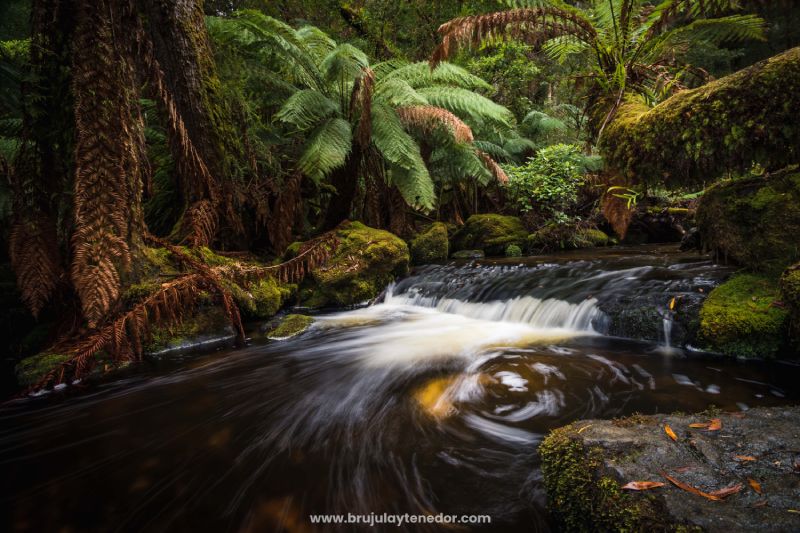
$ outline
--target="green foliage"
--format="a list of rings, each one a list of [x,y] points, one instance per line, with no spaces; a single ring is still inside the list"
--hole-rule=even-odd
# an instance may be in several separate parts
[[[579,190],[585,180],[584,176],[588,171],[597,169],[600,163],[597,159],[584,155],[576,145],[556,144],[543,149],[521,166],[505,166],[509,179],[507,189],[509,198],[520,212],[525,213],[536,210],[557,218],[562,218],[575,209]]]
[[[751,274],[738,274],[712,291],[701,308],[699,338],[706,348],[736,357],[751,358],[771,358],[777,356],[784,342],[788,312],[775,304],[779,295],[777,281],[774,277]]]
[[[511,244],[506,247],[505,254],[506,257],[522,257],[522,251],[521,247],[515,244]]]

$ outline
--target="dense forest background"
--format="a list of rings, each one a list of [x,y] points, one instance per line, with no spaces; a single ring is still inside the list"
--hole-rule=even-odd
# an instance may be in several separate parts
[[[334,252],[326,236],[344,220],[358,220],[410,240],[432,222],[443,222],[452,233],[478,212],[518,216],[524,227],[506,226],[502,231],[535,236],[496,251],[511,254],[576,247],[608,238],[636,242],[635,232],[627,232],[637,208],[689,209],[705,187],[736,172],[774,171],[797,159],[794,151],[771,141],[776,157],[752,155],[724,136],[726,149],[691,148],[701,154],[670,174],[659,162],[675,154],[632,153],[624,124],[635,106],[639,115],[685,90],[700,87],[800,44],[800,6],[791,1],[548,2],[336,0],[157,1],[7,0],[0,7],[0,220],[7,318],[3,335],[13,340],[8,365],[43,349],[78,376],[100,352],[116,361],[139,357],[150,321],[178,322],[182,309],[196,306],[198,293],[216,299],[242,338],[241,319],[249,316],[239,291],[268,278],[295,285]],[[175,281],[163,282],[163,251],[182,267]],[[224,255],[256,262],[249,266],[224,264]]]

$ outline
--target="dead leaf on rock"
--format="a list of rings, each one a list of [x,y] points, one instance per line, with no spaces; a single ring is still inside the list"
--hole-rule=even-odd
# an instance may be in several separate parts
[[[722,429],[722,423],[721,419],[712,419],[708,427],[708,431],[718,431]]]
[[[756,458],[752,456],[734,455],[733,458],[738,461],[745,462],[749,462],[758,460]]]
[[[755,480],[751,478],[748,478],[748,482],[750,486],[755,492],[759,494],[763,494],[761,484]]]
[[[621,487],[622,489],[638,491],[654,489],[655,488],[662,487],[666,484],[661,482],[647,481],[632,481]]]
[[[711,495],[716,496],[720,498],[724,498],[731,495],[739,492],[743,489],[743,485],[741,483],[737,483],[737,484],[710,492]]]
[[[697,488],[680,481],[662,471],[662,476],[673,484],[679,488],[683,490],[710,500],[717,501],[721,500],[722,498],[718,496],[708,493],[704,492]]]
[[[673,441],[677,441],[677,436],[674,432],[669,425],[665,424],[664,426],[664,430],[665,432]]]
[[[690,428],[699,429],[706,429],[709,427],[710,423],[693,423],[688,425]]]
[[[757,508],[763,507],[767,505],[768,501],[765,499],[761,500],[760,500],[755,503],[754,503],[752,507]]]
[[[698,467],[696,466],[683,466],[685,467],[680,467],[673,469],[675,472],[680,473],[684,473],[694,469]]]

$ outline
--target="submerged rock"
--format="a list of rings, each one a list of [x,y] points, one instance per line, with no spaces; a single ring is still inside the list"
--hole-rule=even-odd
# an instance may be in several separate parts
[[[307,330],[313,324],[314,320],[311,316],[295,314],[289,314],[282,319],[279,324],[267,333],[268,338],[275,339],[286,339],[300,334]]]
[[[434,222],[424,231],[412,239],[409,245],[412,262],[415,264],[424,264],[432,262],[448,260],[449,250],[448,232],[446,224],[439,222]]]
[[[358,304],[373,299],[391,282],[397,277],[407,273],[410,257],[408,247],[404,241],[390,232],[371,228],[359,222],[349,222],[338,230],[339,243],[331,259],[324,265],[313,270],[309,279],[304,282],[301,298],[303,304],[316,308],[330,306],[348,306]]]
[[[579,531],[796,531],[800,529],[800,514],[795,513],[800,496],[796,465],[800,459],[800,407],[758,408],[743,413],[721,414],[633,416],[627,419],[579,421],[551,432],[539,448],[549,509],[560,531]],[[740,490],[721,501],[713,501],[681,489],[671,483],[663,474],[708,493],[741,484]],[[621,490],[630,481],[661,481],[664,486],[640,492]],[[722,430],[689,429],[689,424],[708,422],[711,417],[720,419]],[[678,439],[674,442],[665,434],[664,423],[674,430]],[[749,483],[749,479],[757,481],[763,494],[758,493]]]
[[[699,339],[704,348],[738,357],[751,358],[770,358],[776,356],[784,344],[788,312],[776,303],[779,298],[777,280],[768,276],[753,274],[738,274],[712,291],[700,310],[700,322]]]
[[[777,273],[800,259],[800,171],[795,167],[768,175],[720,183],[711,187],[704,193],[697,211],[697,220],[704,246],[712,251],[720,260],[729,261],[759,271]]]
[[[487,255],[499,256],[504,254],[506,247],[510,245],[524,246],[527,238],[527,232],[522,222],[518,217],[493,214],[471,215],[466,222],[453,236],[451,240],[452,249],[459,250],[480,249]]]

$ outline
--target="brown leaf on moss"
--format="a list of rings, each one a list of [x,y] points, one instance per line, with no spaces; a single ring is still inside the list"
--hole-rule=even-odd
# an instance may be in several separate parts
[[[632,481],[621,487],[622,489],[629,490],[639,491],[648,490],[660,487],[662,487],[666,484],[661,482],[647,481]]]
[[[664,426],[664,430],[667,435],[674,441],[677,441],[677,436],[674,431],[673,431],[669,425],[665,424]]]

